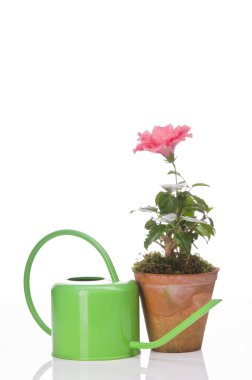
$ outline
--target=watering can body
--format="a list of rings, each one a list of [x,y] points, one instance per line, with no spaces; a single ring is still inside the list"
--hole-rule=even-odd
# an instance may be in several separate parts
[[[137,283],[133,280],[124,282],[119,279],[109,255],[97,241],[85,233],[73,230],[59,230],[47,235],[38,242],[32,250],[26,263],[24,275],[24,289],[27,305],[33,317],[37,323],[47,334],[52,335],[52,353],[54,357],[70,360],[104,360],[126,358],[138,355],[140,349],[152,349],[163,345],[172,339],[203,316],[221,300],[211,300],[162,337],[153,342],[139,342],[139,293]],[[63,235],[69,235],[78,237],[87,241],[96,248],[104,260],[112,280],[106,280],[100,277],[75,277],[54,285],[51,292],[52,322],[52,329],[46,325],[39,315],[34,305],[30,289],[30,274],[33,262],[39,250],[50,240]]]
[[[52,289],[51,293],[52,309],[52,332],[53,356],[59,358],[75,360],[103,360],[124,358],[137,355],[139,351],[138,349],[130,348],[130,341],[139,341],[139,303],[138,288],[135,281],[122,282],[120,281],[114,283],[110,281],[102,279],[96,280],[92,278],[85,277],[68,280],[67,282],[55,284]]]

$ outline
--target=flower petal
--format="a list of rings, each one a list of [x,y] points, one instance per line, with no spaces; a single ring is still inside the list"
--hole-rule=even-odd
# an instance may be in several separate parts
[[[163,155],[166,159],[170,154],[174,154],[174,150],[176,146],[179,142],[184,141],[186,137],[192,137],[192,134],[189,132],[191,128],[185,125],[174,128],[172,124],[170,124],[164,127],[155,126],[151,133],[147,130],[142,133],[139,133],[138,136],[139,143],[133,151],[135,153],[138,151],[149,151],[155,153],[159,153]]]

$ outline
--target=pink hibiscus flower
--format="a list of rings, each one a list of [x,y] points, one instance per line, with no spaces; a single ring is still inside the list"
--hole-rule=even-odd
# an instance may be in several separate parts
[[[143,132],[138,134],[139,143],[133,151],[135,153],[138,151],[149,151],[155,153],[161,153],[164,157],[168,158],[171,154],[174,155],[174,150],[176,146],[179,142],[184,141],[186,137],[192,137],[192,134],[189,132],[191,128],[185,125],[181,126],[178,126],[174,128],[172,124],[170,124],[164,127],[157,126],[153,128],[152,133],[148,131]]]

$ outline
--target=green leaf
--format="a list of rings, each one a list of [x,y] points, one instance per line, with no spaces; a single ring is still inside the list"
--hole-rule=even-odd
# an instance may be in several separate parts
[[[165,190],[170,193],[180,190],[186,187],[188,187],[187,182],[186,184],[184,181],[180,182],[176,184],[164,184],[160,186]]]
[[[193,205],[187,206],[185,207],[185,211],[183,213],[184,215],[188,215],[185,213],[189,212],[187,213],[193,213],[193,216],[195,211],[196,213],[196,211],[204,214],[204,211],[201,206],[195,204]]]
[[[208,219],[212,227],[214,227],[214,223],[212,218],[208,217]]]
[[[157,226],[156,222],[152,219],[151,219],[147,221],[145,225],[145,227],[147,230],[151,230],[153,227]]]
[[[194,200],[190,192],[186,191],[184,192],[180,192],[178,195],[178,205],[180,214],[182,214],[186,216],[194,217],[194,212],[197,211],[196,205]]]
[[[215,234],[215,231],[213,227],[209,224],[198,224],[195,229],[199,234],[200,236],[205,237],[207,237],[209,241],[211,237],[211,236]]]
[[[184,209],[183,211],[183,215],[186,216],[190,217],[194,217],[194,211],[197,211],[193,209],[194,210],[190,209],[192,210],[188,209],[190,210]]]
[[[176,243],[181,247],[181,249],[187,253],[190,253],[191,249],[191,247],[193,240],[193,236],[191,233],[185,232],[179,232],[181,233],[176,233],[175,236]]]
[[[173,175],[177,174],[177,176],[181,176],[179,177],[183,178],[181,174],[178,172],[173,171],[175,170],[171,170],[166,174],[170,175],[174,174]]]
[[[196,202],[196,205],[203,211],[208,212],[210,208],[209,207],[203,199],[197,196],[193,195],[192,196]]]
[[[140,206],[139,211],[146,212],[156,212],[158,211],[156,207],[150,206],[146,206],[148,207],[141,207]]]
[[[192,185],[192,187],[201,186],[205,186],[209,187],[209,185],[204,183],[196,183]]]
[[[197,240],[199,236],[199,235],[196,231],[192,231],[193,237],[193,241]]]
[[[161,214],[163,215],[171,213],[176,213],[177,205],[177,199],[171,194],[167,192],[159,192],[156,197],[155,202],[157,206],[158,206]]]
[[[135,210],[131,210],[130,213],[137,212],[135,211],[148,212],[156,212],[159,210],[155,207],[151,206],[147,206],[145,207],[140,207],[139,209]]]
[[[214,227],[210,224],[205,224],[202,226],[206,229],[204,230],[207,230],[209,234],[213,236],[215,235],[215,231]]]
[[[165,225],[159,224],[161,225],[156,225],[154,226],[150,229],[148,234],[145,240],[144,245],[144,246],[146,250],[149,246],[151,244],[157,240],[163,235],[167,228],[166,225]]]
[[[181,219],[187,221],[191,223],[206,223],[205,221],[194,217],[190,217],[185,215],[183,215],[182,214]]]

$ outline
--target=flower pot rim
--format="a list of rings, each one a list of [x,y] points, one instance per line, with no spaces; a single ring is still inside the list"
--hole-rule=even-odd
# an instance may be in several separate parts
[[[214,271],[209,272],[193,274],[157,274],[151,273],[135,272],[134,275],[137,282],[153,284],[164,284],[166,285],[171,284],[176,285],[174,284],[181,285],[193,285],[193,282],[196,286],[200,283],[211,283],[216,281],[218,272],[220,271],[218,267],[213,270]]]
[[[220,269],[219,267],[214,267],[216,268],[212,271],[208,272],[204,272],[192,274],[174,273],[175,274],[169,273],[171,274],[155,273],[147,273],[139,271],[140,272],[134,272],[134,274],[139,275],[137,274],[144,275],[149,276],[147,275],[156,276],[168,276],[172,277],[177,276],[197,276],[211,274],[218,273]]]

